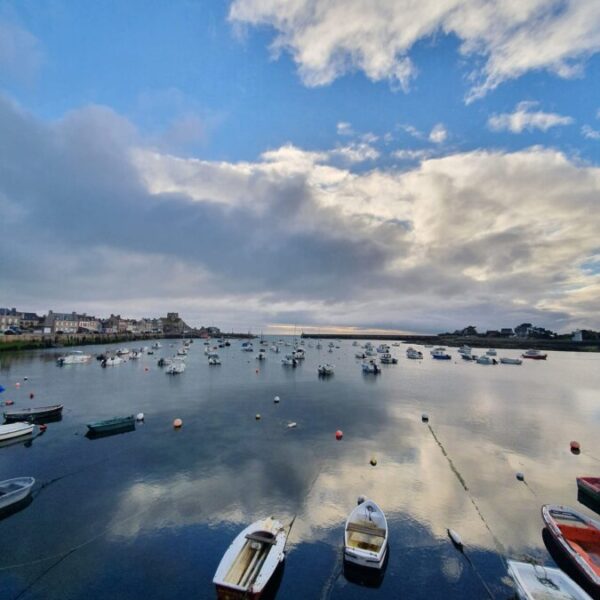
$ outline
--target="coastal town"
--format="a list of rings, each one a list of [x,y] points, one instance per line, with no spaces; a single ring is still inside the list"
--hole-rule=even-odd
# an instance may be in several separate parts
[[[145,337],[149,336],[166,337],[206,337],[221,336],[219,327],[210,326],[195,328],[190,326],[175,312],[170,312],[164,317],[158,317],[134,319],[112,314],[108,317],[104,318],[77,312],[63,313],[50,310],[44,315],[19,310],[14,308],[0,308],[0,339],[6,342],[14,339],[13,335],[30,339],[58,336],[104,336]]]

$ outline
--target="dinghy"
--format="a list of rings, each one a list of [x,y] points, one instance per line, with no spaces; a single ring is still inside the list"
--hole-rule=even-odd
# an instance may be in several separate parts
[[[129,429],[135,429],[135,420],[133,415],[130,416],[118,417],[106,420],[94,422],[87,425],[90,434],[101,434]]]
[[[333,375],[334,371],[334,366],[330,364],[323,364],[318,366],[318,375],[321,376],[328,376]]]
[[[550,534],[573,565],[594,588],[600,596],[600,523],[567,506],[553,505],[543,505],[542,510],[542,516]]]
[[[363,497],[359,497],[358,504],[350,514],[345,524],[344,543],[344,556],[345,560],[363,567],[375,569],[382,569],[387,552],[388,538],[388,527],[384,512],[372,501]]]
[[[503,364],[516,365],[520,365],[522,364],[522,360],[518,358],[500,358],[500,363]]]
[[[4,412],[4,417],[6,422],[25,421],[34,421],[38,419],[46,418],[50,417],[51,418],[60,416],[63,409],[63,405],[54,405],[50,406],[33,408],[26,408],[18,410],[8,411]]]
[[[21,477],[0,481],[0,510],[4,509],[26,498],[30,493],[35,481],[34,477]]]
[[[579,492],[580,491],[587,494],[591,498],[600,503],[600,477],[578,477],[576,479]]]
[[[8,440],[33,433],[34,425],[26,422],[17,422],[13,423],[4,425],[0,425],[0,441]]]
[[[218,598],[224,600],[255,600],[259,599],[273,574],[285,557],[284,553],[287,534],[282,523],[270,517],[265,519],[256,521],[243,530],[234,540],[225,553],[218,567],[213,579],[216,589]]]
[[[377,365],[375,361],[371,359],[371,360],[362,362],[361,366],[363,373],[367,373],[376,374],[381,373],[381,368]]]
[[[508,573],[514,581],[519,600],[591,600],[590,596],[565,574],[559,569],[508,560]]]

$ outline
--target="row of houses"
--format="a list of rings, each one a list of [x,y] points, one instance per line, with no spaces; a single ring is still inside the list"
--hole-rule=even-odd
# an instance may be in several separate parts
[[[182,335],[194,332],[205,333],[209,335],[220,335],[219,329],[215,327],[202,328],[198,331],[190,327],[180,318],[178,313],[168,313],[166,317],[158,318],[126,319],[118,315],[111,314],[109,318],[99,318],[85,313],[81,314],[76,312],[66,313],[56,312],[49,310],[47,314],[41,316],[34,313],[19,311],[15,308],[0,308],[0,333],[9,334],[16,334],[26,332],[45,334],[101,333],[112,334],[129,333],[133,334]]]

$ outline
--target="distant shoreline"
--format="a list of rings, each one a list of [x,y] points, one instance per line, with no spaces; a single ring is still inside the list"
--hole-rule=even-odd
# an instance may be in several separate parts
[[[89,345],[97,345],[117,343],[129,343],[137,341],[145,341],[161,339],[202,339],[198,333],[187,332],[183,334],[137,334],[127,333],[113,334],[95,334],[91,333],[73,334],[25,334],[10,336],[0,336],[0,352],[42,349],[49,348],[58,348]],[[246,333],[222,333],[217,337],[228,338],[238,338],[243,339],[256,337]]]
[[[600,341],[588,340],[581,342],[575,342],[571,340],[563,340],[509,337],[496,337],[425,335],[379,334],[311,334],[303,333],[302,337],[308,339],[330,339],[398,341],[409,343],[440,346],[459,347],[463,345],[480,348],[529,349],[587,352],[600,352]]]

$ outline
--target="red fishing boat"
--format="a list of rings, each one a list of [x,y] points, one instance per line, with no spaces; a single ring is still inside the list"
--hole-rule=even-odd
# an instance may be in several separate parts
[[[600,523],[567,506],[553,505],[543,505],[542,510],[542,517],[551,535],[573,565],[599,594],[600,592]]]
[[[600,503],[600,477],[576,477],[577,484],[579,491],[585,493],[590,497],[596,501]]]

